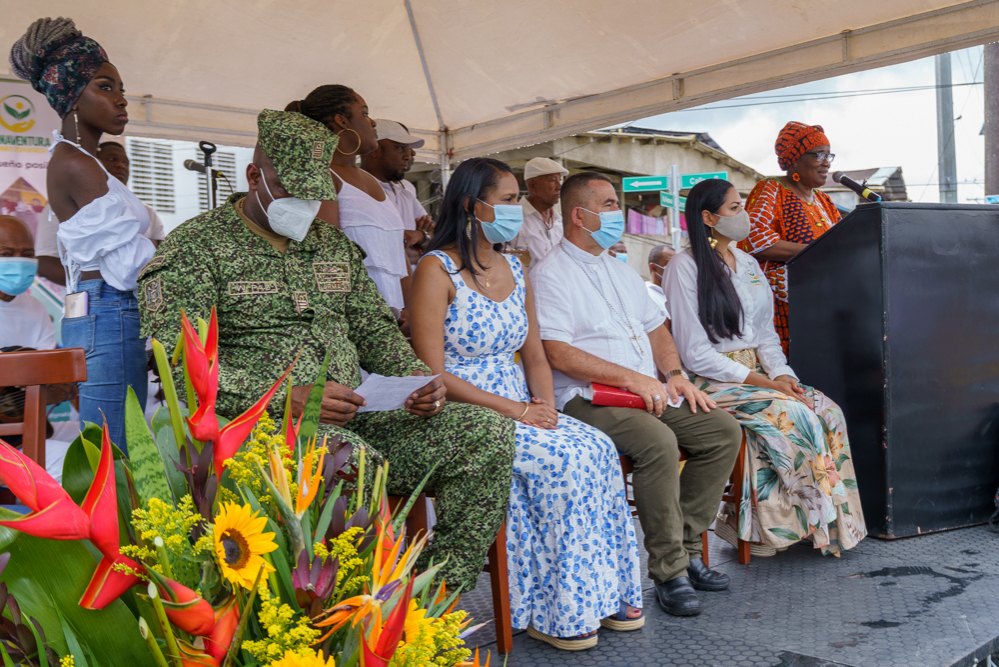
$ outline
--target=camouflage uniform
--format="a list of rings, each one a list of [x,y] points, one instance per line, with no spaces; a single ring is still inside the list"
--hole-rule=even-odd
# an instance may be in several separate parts
[[[338,229],[316,218],[302,243],[292,240],[283,254],[243,224],[234,206],[246,195],[238,192],[219,208],[193,218],[170,233],[139,277],[139,299],[143,333],[170,345],[179,338],[181,308],[191,317],[207,317],[214,305],[218,313],[220,374],[217,413],[231,419],[252,405],[294,360],[296,384],[308,384],[315,378],[327,350],[331,353],[327,379],[354,389],[360,384],[360,368],[391,377],[430,370],[416,357],[363,265],[364,252]],[[473,588],[487,551],[504,518],[510,486],[515,422],[490,410],[471,405],[446,403],[440,413],[427,419],[399,411],[359,414],[343,428],[324,423],[320,432],[336,434],[390,460],[389,493],[408,493],[435,463],[440,463],[425,490],[436,498],[439,521],[432,544],[425,552],[423,561],[449,559],[443,571],[449,587]],[[264,111],[259,123],[261,147],[271,158],[284,188],[292,195],[305,199],[336,199],[327,169],[337,139],[322,126],[297,114]],[[280,414],[286,390],[283,386],[270,405]],[[277,129],[264,114],[280,115]],[[174,380],[182,383],[182,370]]]

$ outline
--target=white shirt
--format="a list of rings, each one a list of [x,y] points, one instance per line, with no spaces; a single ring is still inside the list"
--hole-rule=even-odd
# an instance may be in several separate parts
[[[563,238],[555,249],[532,267],[530,274],[533,285],[539,329],[542,340],[560,341],[602,359],[656,379],[657,375],[648,333],[663,325],[667,314],[647,296],[641,277],[625,263],[610,257],[606,252],[596,257]],[[574,396],[583,394],[589,383],[571,378],[558,371],[553,371],[556,406],[560,411]]]
[[[743,383],[751,371],[747,367],[727,357],[723,353],[755,348],[758,360],[771,379],[785,374],[797,378],[788,364],[773,324],[773,295],[766,277],[757,261],[750,255],[730,246],[736,261],[736,273],[726,267],[742,305],[744,316],[742,337],[721,340],[717,345],[711,343],[698,317],[697,284],[697,266],[689,250],[678,254],[667,264],[663,281],[664,291],[672,312],[672,333],[685,368],[695,374],[720,382]]]
[[[56,239],[59,222],[47,205],[39,215],[35,237],[35,256],[59,257]],[[165,239],[164,225],[161,219],[153,208],[144,203],[149,215],[150,223],[148,229],[142,235],[153,241],[161,241]]]
[[[524,221],[519,234],[507,245],[511,249],[526,249],[530,252],[532,265],[537,263],[549,253],[561,240],[563,236],[562,218],[556,205],[550,211],[552,218],[552,225],[549,230],[541,215],[528,200],[525,195],[519,202],[523,209]]]
[[[670,318],[666,297],[661,287],[650,281],[645,281],[645,287],[651,299],[666,312],[666,319]]]
[[[402,220],[406,230],[416,230],[415,220],[428,214],[417,198],[415,187],[406,179],[398,183],[385,182],[379,181],[388,198],[396,208]]]
[[[50,350],[56,347],[54,327],[51,318],[42,303],[28,293],[22,293],[9,302],[0,301],[0,321],[4,322],[0,328],[0,348],[12,346],[28,347],[39,350]]]

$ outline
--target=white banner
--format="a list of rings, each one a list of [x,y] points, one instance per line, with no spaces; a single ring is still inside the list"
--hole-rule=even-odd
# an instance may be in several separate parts
[[[52,110],[44,96],[33,90],[28,84],[9,81],[0,81],[0,213],[14,215],[25,221],[34,235],[38,219],[47,202],[46,178],[52,140],[52,132],[60,127],[61,123],[56,113]]]

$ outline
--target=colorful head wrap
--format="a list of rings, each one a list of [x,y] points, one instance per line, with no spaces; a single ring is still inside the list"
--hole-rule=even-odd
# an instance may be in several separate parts
[[[806,152],[817,146],[831,145],[822,127],[818,125],[810,126],[797,122],[791,121],[786,124],[779,134],[775,146],[775,151],[777,155],[780,169],[785,171],[789,168]]]
[[[49,103],[61,118],[65,118],[98,70],[108,59],[106,52],[96,41],[82,35],[70,19],[40,19],[32,24],[25,36],[14,45],[11,51],[10,60],[14,72],[18,77],[29,81],[35,90],[45,95]]]

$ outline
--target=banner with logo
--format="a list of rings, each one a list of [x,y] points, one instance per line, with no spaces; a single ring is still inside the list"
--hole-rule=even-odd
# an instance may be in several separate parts
[[[12,215],[24,220],[34,235],[38,219],[47,202],[46,178],[52,140],[52,132],[60,127],[61,121],[42,95],[33,90],[28,84],[9,81],[0,81],[0,213]]]

